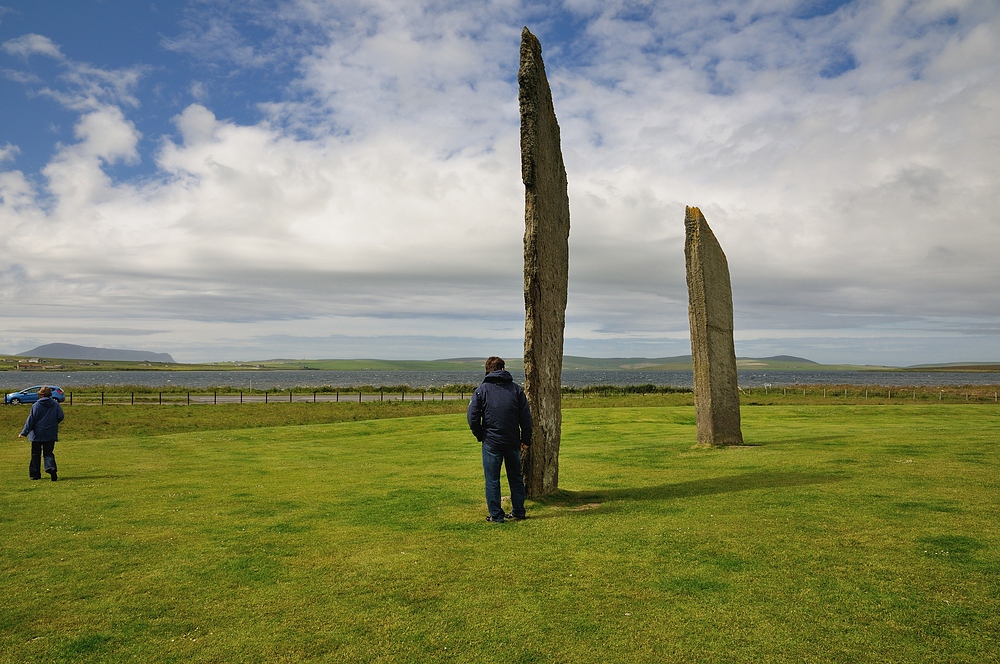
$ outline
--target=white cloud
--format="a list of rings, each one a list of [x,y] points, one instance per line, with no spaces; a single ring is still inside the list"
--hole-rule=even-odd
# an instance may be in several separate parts
[[[74,133],[79,142],[62,147],[42,172],[49,180],[48,189],[57,201],[51,218],[55,221],[83,220],[99,215],[97,208],[104,202],[121,196],[103,168],[119,161],[135,162],[139,157],[135,147],[140,135],[117,107],[105,107],[87,113],[77,122]],[[86,237],[74,237],[68,251],[92,244]],[[82,239],[84,244],[77,244]]]
[[[139,103],[132,92],[147,68],[141,66],[129,67],[115,70],[103,69],[67,58],[58,46],[47,37],[35,34],[29,34],[3,42],[0,48],[7,53],[27,59],[30,55],[41,55],[56,59],[64,71],[59,77],[60,88],[43,86],[38,89],[38,93],[52,98],[65,107],[82,112],[91,111],[109,104],[136,107]],[[15,70],[4,70],[5,78],[32,86],[42,84],[41,80],[35,73]]]
[[[66,90],[44,89],[42,93],[55,99],[68,108],[83,111],[92,110],[106,104],[112,104],[136,107],[140,104],[132,92],[145,71],[143,67],[133,67],[116,70],[105,70],[80,63],[73,63],[61,77],[66,84]]]
[[[0,146],[0,164],[1,164],[9,160],[13,160],[20,151],[18,147],[9,143]]]
[[[208,100],[209,96],[208,87],[204,82],[198,81],[192,81],[190,88],[190,95],[198,102],[203,103]]]
[[[729,255],[738,291],[751,306],[779,305],[793,295],[796,305],[930,314],[954,309],[953,298],[926,300],[926,288],[906,286],[935,278],[944,292],[969,282],[987,284],[1000,274],[978,248],[993,246],[997,224],[983,224],[995,198],[996,160],[989,156],[998,125],[983,111],[996,108],[997,65],[977,55],[989,49],[980,33],[995,31],[996,19],[965,31],[929,29],[922,38],[913,37],[913,17],[878,6],[825,17],[815,26],[795,25],[800,38],[790,44],[786,17],[760,16],[753,6],[726,23],[700,16],[698,24],[722,29],[709,37],[682,40],[664,55],[657,54],[652,35],[692,29],[677,12],[662,6],[662,21],[638,43],[654,53],[623,49],[629,60],[601,59],[602,72],[557,72],[561,118],[571,171],[630,170],[640,182],[655,183],[660,204],[679,199],[704,206]],[[857,67],[832,80],[817,76],[832,40],[857,45]],[[609,10],[591,22],[594,37],[609,49],[636,36],[631,25]],[[950,73],[937,79],[936,69],[964,41],[972,42],[959,81]],[[950,255],[938,246],[973,259],[945,268],[932,261]],[[962,201],[967,210],[950,224],[942,223],[955,201]],[[978,304],[992,315],[1000,314],[1000,303],[992,296]],[[681,217],[678,210],[663,231],[679,234]],[[940,14],[920,5],[916,11],[929,20],[939,20]],[[868,53],[863,46],[878,41],[878,53]],[[908,62],[921,60],[919,71]]]
[[[31,55],[43,55],[60,61],[66,59],[59,47],[47,37],[36,34],[27,34],[20,37],[3,42],[2,49],[8,54],[20,56],[26,58]]]
[[[12,213],[16,212],[20,213],[22,210],[34,208],[36,198],[36,191],[20,171],[0,172],[0,209],[4,209],[6,213],[0,219],[8,216],[15,217]],[[7,226],[7,230],[13,231],[17,225],[12,223]]]
[[[191,104],[174,119],[178,137],[154,137],[156,176],[115,182],[108,166],[145,158],[130,114],[138,105],[135,90],[150,68],[102,70],[66,59],[60,83],[42,91],[79,114],[74,144],[60,146],[39,189],[17,170],[0,173],[1,288],[9,320],[41,314],[16,292],[15,280],[29,283],[50,307],[44,315],[89,311],[96,319],[148,321],[145,344],[193,343],[208,360],[228,347],[248,355],[255,342],[300,338],[311,349],[319,340],[393,336],[427,343],[427,355],[448,355],[455,337],[517,340],[523,314],[520,290],[523,189],[520,184],[516,95],[517,38],[525,15],[544,17],[541,10],[514,3],[293,2],[268,15],[248,4],[236,18],[206,4],[208,18],[165,44],[215,67],[260,68],[280,65],[295,73],[285,95],[259,102],[264,120],[250,126],[218,118],[205,81],[190,83]],[[913,360],[979,359],[1000,326],[1000,270],[992,254],[1000,239],[997,142],[1000,137],[999,16],[976,2],[847,3],[834,11],[793,3],[564,3],[581,34],[551,47],[541,33],[568,167],[572,218],[568,348],[684,350],[683,205],[700,205],[730,258],[742,347],[772,349],[776,343],[819,353],[822,361],[869,361],[871,352],[906,354],[873,339],[947,339],[953,349]],[[253,40],[240,30],[240,20],[271,26],[271,37]],[[45,41],[4,43],[16,55],[42,53]],[[88,330],[87,315],[74,313],[74,329]]]

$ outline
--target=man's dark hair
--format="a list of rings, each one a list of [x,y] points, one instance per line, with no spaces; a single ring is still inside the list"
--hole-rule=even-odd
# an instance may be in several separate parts
[[[38,394],[40,398],[51,397],[52,393],[51,387],[43,386],[38,390]]]
[[[499,357],[495,356],[491,356],[486,360],[485,367],[487,373],[491,373],[495,371],[503,370],[505,367],[505,363],[503,359]]]

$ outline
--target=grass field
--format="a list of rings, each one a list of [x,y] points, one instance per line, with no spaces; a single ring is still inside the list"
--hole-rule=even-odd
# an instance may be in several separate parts
[[[28,444],[15,438],[27,409],[0,409],[8,440],[0,449],[0,662],[278,662],[282,661],[631,662],[1000,662],[1000,409],[993,404],[781,405],[743,408],[746,448],[694,449],[694,409],[685,405],[642,406],[638,396],[613,408],[572,408],[565,411],[559,495],[530,505],[527,522],[486,524],[478,446],[465,427],[462,404],[294,404],[279,406],[69,408],[63,439],[56,445],[60,482],[27,480]]]

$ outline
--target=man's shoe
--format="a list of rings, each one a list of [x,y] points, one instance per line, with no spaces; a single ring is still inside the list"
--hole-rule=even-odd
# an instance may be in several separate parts
[[[30,476],[30,479],[33,480],[39,480],[42,478],[39,476]]]
[[[57,472],[55,471],[49,471],[51,477],[51,481],[55,482],[58,478],[57,477]]]
[[[486,519],[487,522],[496,523],[504,523],[504,517],[499,517],[495,518],[491,516],[487,516]]]
[[[518,516],[511,513],[512,514],[507,514],[505,515],[505,519],[510,520],[524,520],[528,517],[525,515]]]

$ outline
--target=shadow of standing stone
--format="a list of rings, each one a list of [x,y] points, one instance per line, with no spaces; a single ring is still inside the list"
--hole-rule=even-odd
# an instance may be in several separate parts
[[[558,459],[561,431],[561,377],[568,280],[568,239],[570,222],[566,175],[561,152],[559,130],[537,38],[525,27],[522,33],[518,76],[521,129],[522,178],[525,188],[524,287],[526,315],[524,351],[525,391],[531,409],[533,422],[532,445],[521,461],[528,498],[549,494],[558,488]]]
[[[740,410],[737,369],[733,333],[733,311],[731,281],[725,254],[698,207],[687,207],[685,221],[685,253],[689,303],[690,336],[691,340],[698,445],[742,445],[743,441],[740,424]]]

